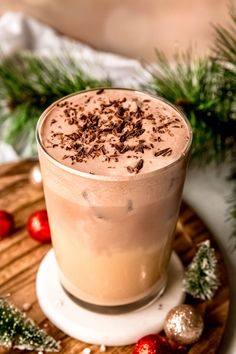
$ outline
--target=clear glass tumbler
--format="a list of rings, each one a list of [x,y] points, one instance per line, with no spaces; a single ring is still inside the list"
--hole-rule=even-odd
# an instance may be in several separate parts
[[[190,126],[183,114],[162,99],[146,95],[152,101],[157,105],[162,103],[169,106],[171,110],[181,116],[188,129],[189,139],[179,157],[166,166],[142,173],[128,175],[99,175],[87,173],[68,165],[53,156],[43,143],[42,130],[49,113],[58,105],[75,96],[79,96],[85,92],[74,94],[60,100],[49,107],[40,117],[37,127],[37,140],[39,157],[43,180],[45,196],[51,231],[53,247],[58,265],[60,281],[65,291],[83,306],[95,311],[106,312],[131,310],[145,304],[162,294],[166,286],[168,266],[172,250],[174,233],[178,217],[181,198],[188,160],[192,134]],[[124,90],[124,95],[127,91],[135,97],[140,93],[136,91]],[[107,89],[106,92],[117,90],[122,89]]]

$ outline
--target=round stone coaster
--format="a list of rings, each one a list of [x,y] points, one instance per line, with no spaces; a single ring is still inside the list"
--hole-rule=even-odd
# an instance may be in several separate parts
[[[120,314],[102,314],[93,312],[83,308],[76,303],[66,294],[61,285],[59,280],[56,261],[54,251],[51,249],[41,262],[37,275],[36,284],[36,291],[39,303],[42,310],[52,323],[65,333],[74,338],[92,344],[112,346],[120,346],[132,344],[145,335],[160,332],[163,327],[164,320],[170,309],[184,301],[184,295],[182,282],[183,278],[183,266],[178,256],[174,253],[172,254],[168,271],[168,281],[166,289],[162,296],[144,307],[131,312]]]

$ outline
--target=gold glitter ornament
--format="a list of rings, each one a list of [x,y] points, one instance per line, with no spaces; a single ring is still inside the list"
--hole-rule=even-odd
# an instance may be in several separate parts
[[[177,342],[181,344],[188,345],[197,342],[201,335],[202,334],[204,325],[202,317],[196,309],[190,305],[184,304],[175,307],[170,310],[165,319],[164,325],[164,329],[165,333],[168,338]]]
[[[43,184],[42,181],[42,177],[40,168],[39,164],[37,164],[30,170],[29,175],[29,179],[32,185],[37,188],[42,188]]]

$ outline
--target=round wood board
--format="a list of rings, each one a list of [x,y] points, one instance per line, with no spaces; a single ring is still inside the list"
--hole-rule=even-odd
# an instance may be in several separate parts
[[[35,291],[35,279],[38,267],[40,262],[49,249],[51,245],[43,245],[33,240],[28,236],[25,225],[30,214],[35,211],[45,207],[43,194],[42,190],[35,188],[29,181],[29,170],[35,165],[35,161],[25,161],[17,163],[0,165],[0,209],[4,209],[14,214],[16,226],[14,234],[0,241],[0,296],[4,296],[10,293],[10,299],[20,308],[26,303],[30,304],[30,308],[27,312],[28,316],[35,320],[42,328],[46,328],[49,334],[61,341],[62,345],[61,353],[68,353],[72,354],[79,353],[86,347],[90,347],[93,354],[101,353],[98,346],[82,343],[67,336],[50,323],[41,310],[37,301]],[[195,306],[203,314],[205,327],[203,334],[199,341],[188,349],[188,354],[210,354],[217,353],[224,332],[229,310],[229,286],[227,273],[223,258],[212,236],[198,216],[184,203],[182,203],[176,234],[174,247],[186,267],[196,253],[199,243],[207,239],[211,239],[211,244],[216,250],[218,261],[221,285],[213,300],[203,302],[187,297],[186,302]],[[123,347],[110,347],[105,350],[107,354],[127,354],[132,353],[133,345]],[[0,354],[9,352],[0,348]],[[10,353],[19,351],[10,350]]]

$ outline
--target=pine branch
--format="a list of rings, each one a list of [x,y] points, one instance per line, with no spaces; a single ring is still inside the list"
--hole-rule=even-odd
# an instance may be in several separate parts
[[[236,170],[236,161],[234,157],[236,154],[236,12],[235,7],[231,6],[230,9],[231,25],[227,28],[223,26],[215,26],[215,43],[213,48],[213,52],[211,57],[194,61],[190,53],[177,57],[175,66],[171,65],[163,54],[157,52],[157,68],[151,71],[152,79],[150,86],[153,91],[181,108],[189,119],[193,129],[193,139],[192,160],[198,163],[208,163],[212,161],[217,163],[228,159]],[[232,181],[234,185],[230,200],[229,217],[233,222],[233,227],[232,236],[236,241],[236,173]]]
[[[15,349],[28,350],[57,352],[60,350],[60,346],[58,342],[57,342],[43,330],[38,327],[31,319],[26,318],[25,314],[18,309],[12,304],[5,299],[0,298],[0,346],[8,349],[12,348]]]
[[[224,88],[225,82],[223,72],[219,64],[207,58],[203,59],[193,60],[190,52],[184,55],[176,57],[176,65],[172,65],[163,54],[157,51],[157,66],[151,71],[152,79],[150,87],[157,95],[163,97],[177,106],[185,113],[190,122],[193,129],[193,140],[192,157],[195,161],[203,163],[208,163],[212,161],[217,162],[225,160],[231,153],[232,146],[236,145],[236,121],[234,117],[232,98],[227,95]]]
[[[212,299],[215,293],[219,286],[219,281],[217,273],[217,261],[214,249],[210,247],[210,240],[201,243],[197,252],[192,261],[188,267],[185,274],[184,283],[184,287],[186,292],[191,295],[195,298],[203,300],[208,300]]]
[[[43,110],[53,102],[62,97],[71,93],[91,88],[99,87],[110,86],[109,80],[97,80],[88,75],[81,69],[80,64],[76,62],[70,57],[65,54],[63,58],[55,57],[50,58],[40,57],[27,53],[20,53],[5,59],[0,63],[0,126],[7,125],[8,127],[6,136],[6,140],[17,148],[19,145],[19,137],[26,140],[25,142],[32,146],[35,144],[33,139],[35,126],[38,119]]]

